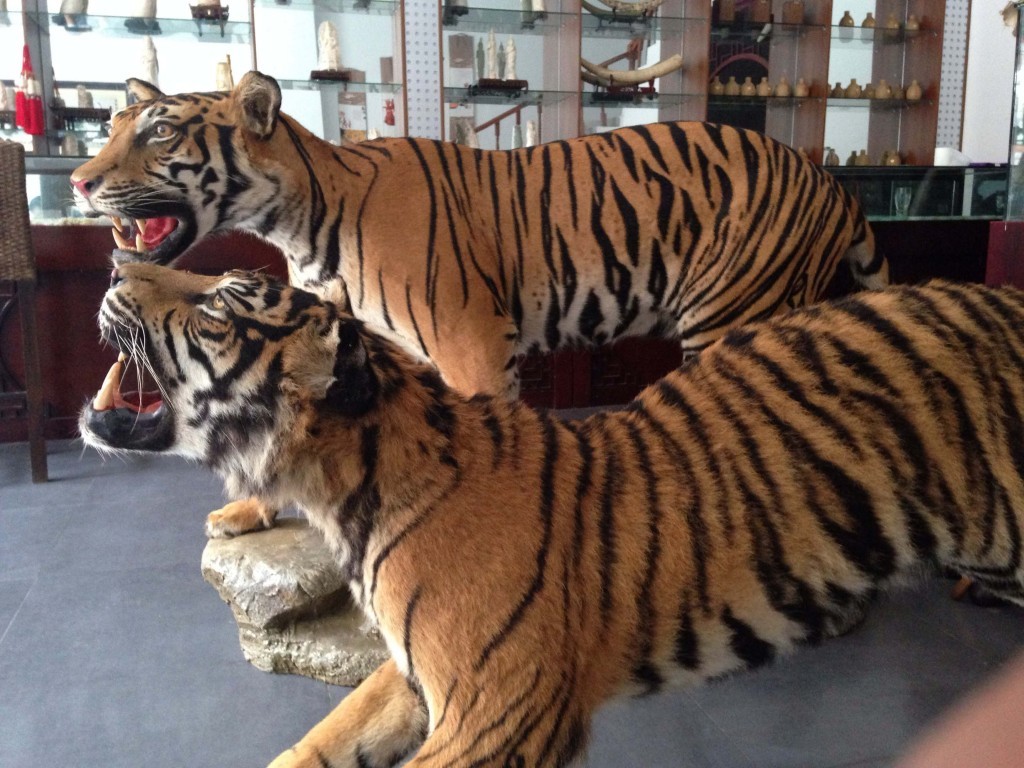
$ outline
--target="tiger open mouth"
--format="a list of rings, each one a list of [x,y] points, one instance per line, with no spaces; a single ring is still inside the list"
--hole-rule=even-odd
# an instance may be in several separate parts
[[[122,351],[117,360],[110,368],[99,391],[85,409],[83,426],[97,439],[109,447],[129,450],[158,451],[167,450],[173,442],[173,418],[169,409],[157,393],[137,391],[122,394],[120,386],[128,356]]]
[[[119,250],[137,254],[146,260],[165,265],[177,258],[191,245],[195,238],[195,226],[189,220],[172,216],[161,216],[146,218],[140,218],[123,215],[110,215],[113,239]]]

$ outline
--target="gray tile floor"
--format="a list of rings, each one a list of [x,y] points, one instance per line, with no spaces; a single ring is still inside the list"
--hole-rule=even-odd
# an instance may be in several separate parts
[[[242,660],[231,613],[199,575],[203,516],[222,501],[219,482],[210,474],[175,459],[105,460],[75,443],[50,443],[51,483],[38,487],[30,483],[26,445],[0,445],[0,768],[182,768],[259,768],[300,736],[342,698],[346,691],[302,678],[264,674]],[[815,768],[887,766],[937,714],[1008,661],[1024,640],[1024,614],[1014,609],[983,609],[948,601],[948,583],[936,579],[882,600],[864,625],[853,634],[791,657],[759,673],[735,677],[701,689],[612,703],[598,717],[586,766],[590,768]]]

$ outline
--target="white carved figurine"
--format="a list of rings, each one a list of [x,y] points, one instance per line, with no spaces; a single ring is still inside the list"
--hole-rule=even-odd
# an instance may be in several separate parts
[[[216,63],[216,81],[215,90],[220,91],[231,91],[234,87],[233,75],[231,65],[230,55],[226,55],[226,61]]]
[[[156,0],[137,0],[135,10],[129,14],[130,17],[146,19],[155,19],[157,14],[156,4]]]
[[[516,65],[517,54],[514,39],[510,37],[505,48],[506,55],[505,74],[505,80],[517,80]]]
[[[337,29],[331,21],[322,21],[318,29],[318,44],[319,52],[317,69],[322,70],[337,71],[341,69],[340,54]]]
[[[94,107],[94,101],[93,96],[84,84],[79,84],[76,89],[78,108],[86,108],[90,109]]]
[[[486,45],[487,67],[487,78],[492,79],[498,79],[497,46],[495,36],[495,31],[493,28],[489,31]]]
[[[159,88],[159,66],[157,52],[154,41],[151,36],[147,35],[144,41],[144,45],[141,60],[141,69],[142,79]]]
[[[479,142],[476,130],[471,125],[468,129],[465,143],[469,147],[475,149],[479,149]]]
[[[539,143],[538,128],[536,121],[532,120],[528,120],[526,125],[525,140],[525,146],[530,147],[535,146]]]
[[[499,79],[505,79],[506,65],[506,58],[505,49],[503,44],[499,44],[497,59],[497,74]]]

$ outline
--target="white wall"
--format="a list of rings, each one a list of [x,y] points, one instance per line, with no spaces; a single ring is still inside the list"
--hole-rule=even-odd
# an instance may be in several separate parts
[[[1000,12],[1005,0],[972,0],[965,92],[962,150],[972,162],[1007,162],[1013,85],[1015,41],[1012,32],[1004,26]]]

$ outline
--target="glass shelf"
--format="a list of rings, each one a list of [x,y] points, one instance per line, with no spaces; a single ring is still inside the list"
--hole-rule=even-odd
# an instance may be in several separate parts
[[[464,88],[444,87],[444,96],[446,104],[471,104],[511,105],[518,104],[528,105],[537,104],[551,104],[577,96],[576,92],[548,91],[529,90],[525,91],[511,92],[507,95],[492,92],[480,94],[472,93],[473,88]]]
[[[400,2],[396,0],[289,0],[285,2],[279,2],[275,0],[260,0],[255,4],[260,7],[280,9],[317,10],[328,12],[347,14],[394,15],[400,6]]]
[[[741,110],[750,107],[772,105],[789,106],[793,107],[808,103],[822,102],[823,98],[811,96],[804,97],[784,96],[712,96],[708,95],[708,105],[718,108]]]
[[[84,14],[84,26],[75,28],[67,27],[54,22],[52,18],[60,14],[33,12],[29,14],[40,27],[52,34],[61,34],[55,30],[62,30],[65,34],[77,36],[100,33],[106,36],[136,38],[148,35],[160,38],[175,35],[187,35],[201,42],[243,44],[249,44],[251,37],[251,24],[247,21],[226,21],[222,35],[219,21],[205,20],[197,21],[190,18],[160,18],[153,20],[153,27],[148,21],[131,17]]]
[[[712,26],[712,37],[720,39],[755,40],[762,35],[767,24],[762,22],[737,21],[732,23],[725,23],[715,22]],[[804,24],[784,24],[772,21],[770,34],[774,36],[787,37],[799,37],[812,32],[820,32],[828,28],[824,25]]]
[[[641,92],[630,98],[620,98],[618,94],[612,96],[597,92],[590,91],[583,94],[583,106],[587,108],[601,108],[610,109],[622,107],[634,108],[658,109],[663,107],[674,106],[702,99],[704,94],[658,93],[652,96]]]
[[[653,43],[668,34],[680,34],[684,28],[704,26],[709,22],[706,18],[686,17],[673,17],[658,15],[646,17],[616,17],[609,11],[607,14],[584,13],[582,17],[582,33],[584,37],[600,37],[629,39],[639,34],[647,35]]]
[[[873,110],[898,110],[920,106],[932,105],[932,100],[926,99],[909,100],[905,99],[850,98],[828,97],[827,106],[830,110],[834,109]]]
[[[891,29],[880,27],[870,28],[841,26],[837,25],[831,27],[831,41],[840,43],[849,42],[861,42],[867,44],[873,44],[877,41],[889,44],[902,43],[920,37],[937,35],[937,31],[928,29],[912,30],[907,30],[903,28]]]
[[[403,86],[401,83],[374,83],[328,80],[283,80],[277,80],[282,90],[315,91],[344,91],[360,93],[395,93],[400,92]]]
[[[563,25],[576,18],[577,14],[547,12],[543,18],[537,18],[531,13],[525,13],[520,10],[514,10],[468,7],[458,7],[465,12],[460,15],[451,12],[451,8],[442,9],[442,21],[443,29],[451,31],[489,32],[493,27],[497,32],[525,34],[539,34],[559,30]]]

